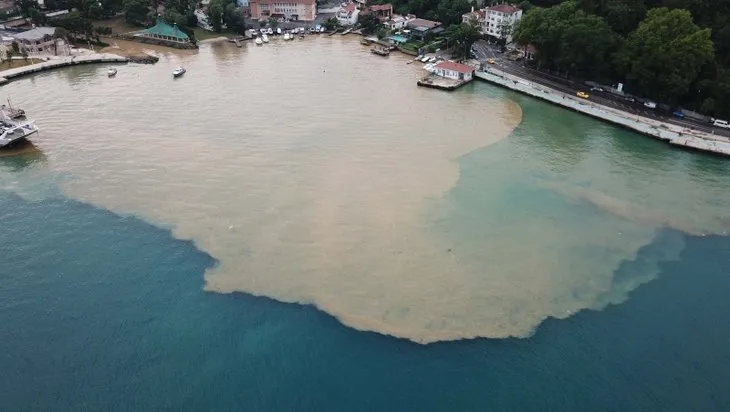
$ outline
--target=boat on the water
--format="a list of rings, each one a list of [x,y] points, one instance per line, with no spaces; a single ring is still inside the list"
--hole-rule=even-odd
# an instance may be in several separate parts
[[[269,37],[265,34],[263,34],[261,38],[264,43],[268,43],[269,41]]]
[[[25,111],[20,108],[14,108],[11,103],[8,97],[7,104],[0,106],[0,111],[2,111],[5,116],[12,119],[16,119],[20,118],[25,117]]]
[[[374,55],[375,54],[382,56],[387,56],[390,54],[390,50],[386,48],[382,47],[375,47],[371,49],[371,51]]]
[[[281,28],[277,28],[276,30],[276,34],[279,35],[283,34],[282,33],[282,32]]]
[[[255,42],[256,45],[262,45],[263,43],[262,39],[260,37],[256,37]]]
[[[173,77],[176,78],[181,76],[186,73],[186,69],[181,66],[180,66],[173,71]]]
[[[1,112],[0,119],[0,148],[4,147],[16,141],[27,138],[29,136],[37,132],[38,130],[33,121],[28,121],[21,123],[17,123],[10,119],[4,112]]]
[[[273,28],[268,28],[267,30],[267,34],[269,35],[273,35],[274,33],[274,32]]]
[[[117,73],[117,69],[113,67],[108,69],[107,74],[110,77],[112,77],[116,75]]]

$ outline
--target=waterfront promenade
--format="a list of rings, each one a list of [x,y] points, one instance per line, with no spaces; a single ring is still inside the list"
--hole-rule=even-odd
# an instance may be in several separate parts
[[[722,155],[730,156],[730,138],[705,132],[660,121],[597,104],[570,94],[564,93],[541,84],[534,83],[494,68],[487,68],[482,71],[476,71],[475,76],[481,79],[561,106],[638,132],[667,142],[673,145]]]
[[[0,72],[0,85],[8,83],[10,80],[27,75],[53,69],[70,66],[83,64],[102,63],[125,63],[129,61],[128,57],[123,57],[115,54],[105,53],[94,53],[75,56],[55,57],[43,62],[5,70]]]

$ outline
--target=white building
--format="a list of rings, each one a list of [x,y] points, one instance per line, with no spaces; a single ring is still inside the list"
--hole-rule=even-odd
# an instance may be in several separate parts
[[[475,69],[469,66],[457,63],[450,61],[443,61],[435,66],[433,73],[439,76],[451,79],[468,81],[472,79],[472,76]]]
[[[476,10],[473,6],[470,12],[466,13],[462,15],[462,23],[466,24],[470,24],[475,23],[479,26],[483,26],[485,22],[486,18],[486,9]]]
[[[339,24],[343,26],[352,26],[357,23],[358,17],[360,11],[355,3],[350,2],[340,8],[336,14],[336,18]]]
[[[50,55],[65,54],[65,49],[67,46],[63,40],[55,37],[55,27],[39,27],[24,32],[18,33],[12,35],[17,42],[21,51],[25,51],[30,55]]]
[[[522,14],[522,10],[514,6],[506,4],[502,4],[486,8],[486,17],[483,26],[483,32],[493,37],[500,39],[505,38],[508,43],[512,40],[512,33],[517,23],[521,20]]]

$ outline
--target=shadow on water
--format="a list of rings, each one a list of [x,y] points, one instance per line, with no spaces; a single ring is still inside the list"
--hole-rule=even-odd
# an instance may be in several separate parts
[[[204,270],[216,263],[188,242],[171,238],[170,233],[135,218],[118,216],[76,201],[57,198],[31,202],[0,191],[0,244],[4,245],[0,259],[0,367],[7,379],[0,380],[0,410],[107,410],[391,411],[646,411],[727,411],[730,406],[730,372],[730,332],[725,323],[730,316],[729,237],[687,237],[680,261],[663,263],[660,278],[635,290],[627,302],[598,311],[584,311],[564,320],[547,320],[530,339],[478,340],[419,345],[408,341],[348,329],[314,307],[282,303],[241,293],[224,295],[202,292]],[[644,261],[661,252],[664,240],[684,235],[667,230],[616,271],[616,282],[626,281]]]
[[[22,139],[0,149],[0,166],[8,167],[13,171],[21,170],[37,163],[46,161],[47,159],[46,155],[36,146],[31,141]]]

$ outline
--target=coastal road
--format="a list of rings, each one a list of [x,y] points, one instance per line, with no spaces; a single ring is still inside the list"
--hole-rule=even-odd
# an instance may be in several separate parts
[[[532,69],[524,66],[519,62],[515,62],[508,59],[494,46],[489,45],[486,41],[478,41],[472,46],[473,57],[486,65],[488,60],[492,59],[496,68],[505,72],[548,87],[567,94],[574,94],[578,91],[584,91],[590,94],[589,100],[595,103],[634,114],[683,127],[730,138],[730,130],[714,127],[707,123],[685,119],[679,119],[666,112],[646,108],[642,103],[628,101],[621,97],[606,92],[590,91],[590,87],[582,84],[578,84],[569,80]]]

